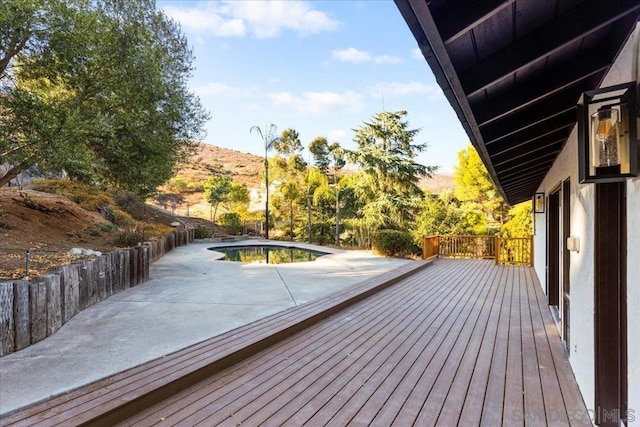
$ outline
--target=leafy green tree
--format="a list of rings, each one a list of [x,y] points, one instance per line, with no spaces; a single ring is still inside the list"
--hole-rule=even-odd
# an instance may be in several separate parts
[[[293,240],[295,236],[295,220],[297,209],[302,193],[303,174],[307,165],[301,154],[303,147],[300,141],[298,132],[294,129],[288,128],[283,131],[280,137],[274,144],[276,155],[273,160],[273,164],[275,168],[274,175],[281,182],[278,189],[279,195],[282,199],[278,204],[283,216],[288,216],[289,222],[289,239]]]
[[[250,129],[250,133],[258,133],[263,143],[265,154],[264,158],[265,174],[266,197],[265,208],[265,237],[269,239],[269,171],[268,153],[274,148],[274,145],[281,139],[276,135],[277,128],[273,123],[268,126],[265,126],[264,132],[259,126],[252,126]]]
[[[313,238],[313,223],[312,218],[313,206],[318,206],[322,201],[326,200],[333,195],[328,182],[327,176],[321,172],[317,167],[309,167],[306,174],[304,182],[305,182],[307,199],[307,220],[308,242],[312,244]],[[321,240],[324,241],[324,228],[320,226],[320,232]]]
[[[455,234],[459,228],[461,217],[461,213],[459,209],[459,202],[449,194],[444,193],[440,195],[432,194],[427,194],[422,204],[420,213],[417,218],[415,230],[413,234],[416,240],[420,240],[421,236],[426,235],[430,236],[439,235]]]
[[[330,177],[333,182],[335,205],[335,244],[340,247],[340,194],[342,189],[340,172],[346,163],[345,158],[345,152],[340,145],[336,142],[329,144],[324,135],[316,138],[310,143],[308,148],[314,159],[314,163],[317,168],[328,177]]]
[[[289,237],[292,242],[295,236],[295,208],[295,202],[301,197],[300,186],[296,180],[289,180],[281,185],[280,190],[282,196],[284,200],[288,206],[289,221],[290,225],[289,230]]]
[[[294,155],[299,154],[303,147],[300,141],[298,132],[295,129],[289,128],[284,130],[279,138],[274,141],[273,147],[278,153],[287,157]]]
[[[437,167],[422,165],[414,161],[418,153],[426,150],[426,144],[414,144],[413,141],[419,130],[409,128],[406,111],[401,110],[396,112],[384,112],[374,115],[370,122],[365,122],[363,126],[356,130],[355,141],[358,145],[358,149],[349,153],[350,160],[355,163],[367,174],[372,177],[371,183],[374,196],[363,209],[364,216],[379,224],[384,228],[395,229],[405,229],[414,218],[423,194],[417,183],[421,176],[429,176]]]
[[[231,179],[223,175],[215,175],[209,177],[204,184],[205,198],[209,204],[210,203],[214,210],[213,212],[212,221],[215,223],[218,208],[221,203],[225,203],[229,201],[231,196],[233,183]]]
[[[511,218],[502,226],[500,230],[502,237],[512,238],[513,237],[526,237],[531,236],[533,224],[533,217],[532,202],[523,202],[510,208],[508,215]]]
[[[150,194],[159,185],[171,177],[174,165],[193,149],[192,142],[201,136],[203,124],[207,117],[197,97],[190,93],[186,84],[191,72],[192,54],[177,24],[155,8],[153,0],[128,1],[122,0],[7,0],[0,7],[0,77],[0,154],[13,167],[0,178],[0,187],[34,164],[43,169],[65,169],[72,177],[85,181],[113,184],[142,195]]]
[[[346,175],[341,179],[341,198],[342,204],[341,211],[342,221],[346,228],[348,235],[347,240],[359,247],[370,247],[372,235],[380,226],[382,222],[380,216],[366,217],[363,215],[366,204],[375,197],[374,187],[373,183],[374,177],[362,171],[358,171],[354,173]]]
[[[505,222],[508,210],[508,205],[499,193],[480,157],[474,148],[470,145],[465,149],[461,150],[458,154],[458,163],[454,169],[455,195],[463,204],[462,209],[466,212],[479,212],[484,216],[487,228],[483,230],[479,223],[476,229],[485,233],[491,229],[496,230]]]
[[[237,215],[240,220],[248,220],[250,216],[248,211],[250,199],[249,191],[246,184],[242,184],[232,181],[230,187],[228,199],[225,203],[225,206],[228,211]]]

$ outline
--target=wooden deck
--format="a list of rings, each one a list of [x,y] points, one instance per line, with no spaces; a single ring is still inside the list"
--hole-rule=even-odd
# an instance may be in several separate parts
[[[233,359],[208,368],[191,369],[191,376],[171,376],[159,360],[87,389],[13,415],[3,421],[3,425],[39,422],[43,425],[88,423],[98,425],[250,425],[380,425],[454,426],[485,425],[590,425],[589,417],[535,275],[531,268],[497,266],[493,261],[440,259],[428,268],[407,275],[395,284],[359,286],[357,299],[353,290],[310,304],[238,330],[226,337],[237,346],[249,336],[262,345],[258,351],[238,351]],[[129,389],[147,378],[161,373],[171,378],[164,381],[163,391],[131,400],[116,392],[115,384],[127,377]],[[329,306],[336,307],[325,317],[316,321],[302,320],[301,327],[279,338],[259,337],[254,330],[257,326],[278,335],[289,318],[314,307],[305,317]],[[217,350],[206,342],[170,356],[174,366],[198,359],[202,354],[215,359]],[[94,417],[85,414],[102,408],[102,415]],[[352,302],[343,304],[347,295]]]

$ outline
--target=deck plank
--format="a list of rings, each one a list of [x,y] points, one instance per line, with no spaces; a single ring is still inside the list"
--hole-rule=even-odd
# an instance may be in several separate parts
[[[341,306],[341,298],[353,298],[349,292],[287,312],[223,337],[173,354],[170,361],[157,361],[92,386],[89,398],[69,397],[31,410],[44,426],[92,419],[74,418],[77,413],[89,418],[92,408],[109,399],[133,395],[209,363],[210,359],[234,350],[242,353],[243,340],[265,340],[257,351],[248,352],[232,364],[199,377],[162,397],[138,408],[126,419],[94,418],[95,425],[200,425],[204,426],[269,425],[375,425],[480,425],[496,426],[541,425],[588,425],[587,413],[564,350],[532,268],[497,266],[490,260],[439,260],[428,268],[405,277],[394,284],[371,292],[365,287],[366,296]],[[269,329],[277,334],[299,321],[305,326],[277,339],[269,337]],[[77,399],[77,409],[68,406]]]
[[[534,334],[535,341],[544,401],[545,416],[547,425],[567,426],[569,422],[565,408],[561,391],[558,377],[556,373],[553,359],[546,334]],[[528,289],[529,298],[532,303],[530,313],[531,311],[532,326],[533,330],[543,331],[544,327],[541,309],[546,311],[546,307],[539,305],[538,293],[542,296],[541,289],[536,286],[530,286]],[[542,300],[544,303],[544,296]]]
[[[500,315],[493,354],[490,363],[490,370],[486,393],[484,397],[484,401],[481,420],[481,425],[486,426],[498,426],[502,425],[503,419],[503,412],[505,392],[505,384],[507,364],[509,327],[511,320],[511,307],[513,296],[513,269],[511,268],[503,271],[506,281],[502,307],[500,307]]]
[[[478,278],[479,291],[467,318],[461,328],[455,344],[446,358],[446,362],[440,372],[431,392],[424,403],[415,423],[419,425],[434,425],[438,418],[447,398],[463,400],[468,386],[468,378],[463,391],[463,396],[451,394],[451,388],[462,364],[465,359],[475,359],[481,338],[472,334],[480,322],[482,311],[486,306],[485,302],[495,282],[492,277],[494,268],[493,266],[483,271],[483,276]],[[456,417],[459,416],[460,408]]]
[[[421,326],[425,331],[422,336],[420,345],[413,346],[403,359],[402,365],[397,366],[397,369],[405,369],[413,365],[429,342],[437,329],[433,327],[435,321],[446,315],[445,311],[453,304],[446,304],[453,300],[464,288],[461,283],[455,281],[455,275],[438,284],[440,289],[436,289],[431,300],[430,305],[425,307],[424,312],[428,313],[421,322]],[[319,397],[322,402],[326,402],[332,398],[338,401],[341,397],[334,397],[338,391],[342,389],[346,383],[358,373],[358,369],[352,368],[349,376],[340,376],[333,381],[331,388],[327,388],[320,393]],[[303,423],[308,422],[311,417],[323,407],[312,400],[297,411],[294,416],[288,421],[287,425],[300,425]],[[391,393],[387,402],[399,403],[398,410],[402,402],[393,398],[398,388],[398,384],[392,384],[395,388]],[[393,405],[389,404],[384,406],[385,410]],[[396,417],[394,415],[391,420]]]
[[[565,408],[565,413],[569,415],[569,421],[571,426],[592,426],[590,416],[578,387],[577,388],[575,378],[554,321],[550,312],[547,307],[545,297],[543,294],[537,278],[531,269],[528,276],[530,281],[534,284],[533,288],[537,298],[538,305],[543,322],[543,326],[552,356],[556,375],[558,379]]]
[[[357,366],[366,362],[361,359],[354,359],[343,364],[338,370],[332,369],[330,373],[315,384],[309,386],[299,394],[288,390],[286,395],[281,400],[287,403],[267,419],[257,416],[253,416],[246,421],[250,423],[266,422],[271,425],[285,425],[289,423],[293,425],[300,425],[304,423],[320,409],[320,403],[327,403],[334,395],[336,390],[340,389],[358,373]],[[438,306],[453,288],[449,288],[444,292],[438,293],[432,284],[426,284],[422,293],[418,294],[413,293],[408,295],[408,300],[413,301],[413,305],[401,306],[403,312],[411,311],[408,328],[415,324],[414,331],[419,326],[436,318],[439,312]],[[401,328],[403,325],[396,325],[393,329]]]
[[[520,285],[520,300],[522,348],[524,415],[526,424],[543,425],[546,423],[546,415],[544,407],[541,382],[540,377],[540,371],[531,315],[531,304],[538,301],[530,301],[527,283],[526,270],[522,268],[517,268],[518,274],[518,281]]]
[[[489,291],[483,303],[481,314],[472,332],[470,339],[443,405],[439,415],[434,421],[440,424],[444,424],[457,422],[461,416],[466,400],[472,386],[472,380],[474,373],[478,370],[478,375],[482,376],[482,366],[489,367],[489,363],[483,363],[489,357],[481,352],[484,342],[493,342],[491,335],[495,335],[495,328],[497,324],[497,318],[494,314],[499,312],[495,299],[501,296],[500,291],[503,285],[497,278],[498,272],[490,269],[487,286]],[[481,405],[478,405],[474,421],[480,420],[481,415]],[[470,391],[478,396],[484,396],[484,389]],[[475,398],[470,400],[479,401],[483,400]],[[489,371],[485,369],[485,378]],[[485,353],[488,347],[484,345]]]
[[[492,303],[490,316],[484,334],[481,345],[462,409],[459,415],[458,424],[463,426],[476,424],[482,417],[482,411],[486,392],[488,391],[489,376],[492,364],[492,360],[496,346],[496,341],[501,312],[501,308],[503,304],[506,290],[506,269],[501,269],[497,272],[494,280],[497,284],[496,294]]]
[[[517,268],[513,268],[514,274],[511,282],[512,290],[512,296],[510,310],[510,320],[508,334],[507,362],[506,373],[504,398],[503,421],[505,424],[515,426],[524,424],[523,378],[522,375],[523,367],[520,301],[522,290],[521,284],[518,277]]]

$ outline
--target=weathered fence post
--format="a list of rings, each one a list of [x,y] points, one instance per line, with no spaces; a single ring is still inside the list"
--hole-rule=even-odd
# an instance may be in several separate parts
[[[62,325],[63,316],[62,311],[62,297],[60,276],[57,274],[49,274],[42,276],[46,290],[46,336],[50,336],[56,332]]]
[[[31,327],[30,304],[29,282],[25,281],[17,281],[13,283],[13,292],[14,296],[13,303],[13,320],[15,332],[15,352],[30,345],[31,343]]]
[[[5,355],[15,351],[14,310],[13,312],[14,302],[14,284],[10,282],[0,283],[0,355]]]
[[[31,344],[36,343],[46,338],[47,324],[46,325],[47,318],[46,307],[47,309],[46,289],[44,281],[38,277],[33,281],[35,282],[29,284],[30,313],[31,331]]]

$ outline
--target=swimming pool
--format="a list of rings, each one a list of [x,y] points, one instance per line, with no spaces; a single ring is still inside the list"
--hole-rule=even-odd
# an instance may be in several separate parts
[[[267,245],[252,245],[250,246],[238,246],[216,247],[207,248],[210,250],[224,253],[226,255],[221,260],[248,263],[267,263],[272,264],[293,263],[313,261],[318,258],[329,253],[319,251],[289,246]]]

